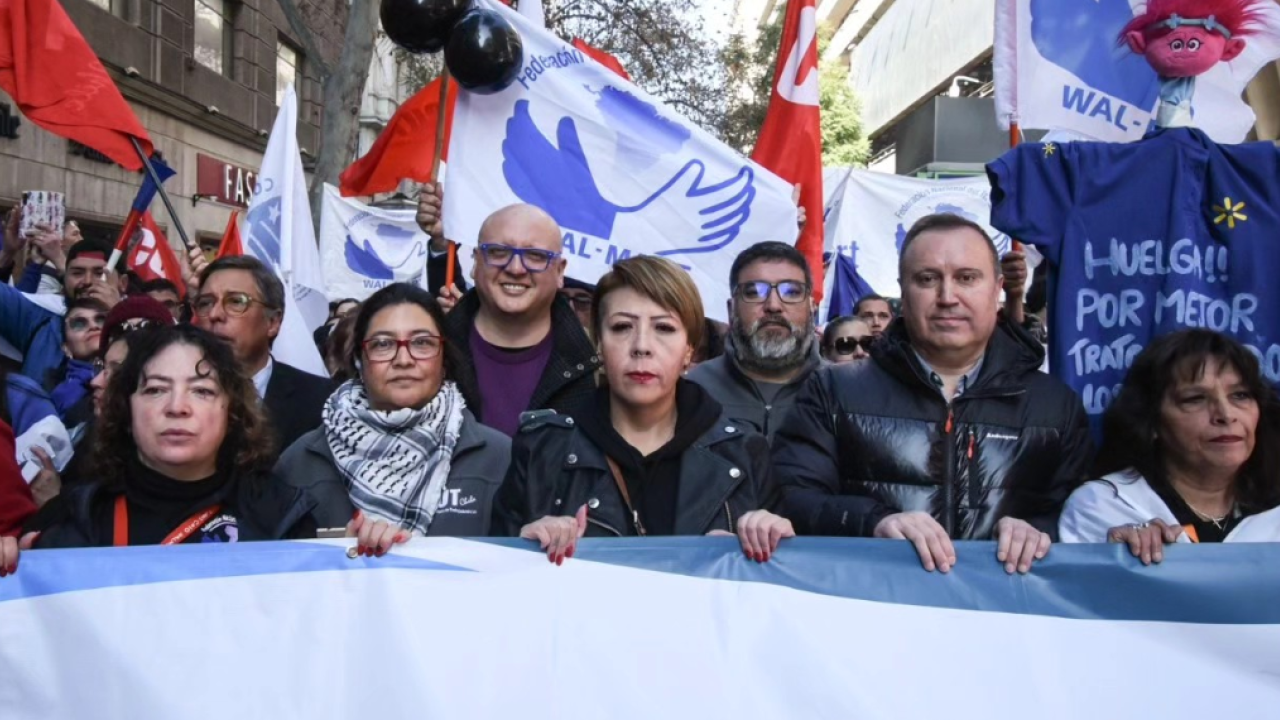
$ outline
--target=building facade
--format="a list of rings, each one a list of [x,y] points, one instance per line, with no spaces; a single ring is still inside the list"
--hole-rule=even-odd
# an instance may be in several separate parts
[[[321,81],[276,0],[60,0],[64,8],[99,57],[176,175],[165,184],[190,239],[216,245],[233,210],[246,207],[280,100],[288,84],[294,82],[299,102],[298,136],[305,164],[318,148],[323,99]],[[0,93],[18,127],[0,139],[0,207],[12,207],[27,190],[53,190],[67,194],[67,218],[79,221],[86,235],[114,240],[141,181],[141,174],[126,171],[91,151],[50,134],[21,117],[11,100]],[[349,0],[296,0],[301,17],[326,63],[334,64],[341,52]],[[174,245],[180,243],[158,198],[151,211]]]

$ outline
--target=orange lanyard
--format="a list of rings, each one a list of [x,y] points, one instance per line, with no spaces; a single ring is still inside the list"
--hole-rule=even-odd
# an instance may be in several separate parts
[[[221,504],[216,504],[193,515],[181,524],[161,541],[160,545],[167,545],[180,544],[211,519],[221,510]],[[113,534],[113,545],[117,547],[129,546],[128,511],[125,496],[119,495],[115,502],[115,510]]]

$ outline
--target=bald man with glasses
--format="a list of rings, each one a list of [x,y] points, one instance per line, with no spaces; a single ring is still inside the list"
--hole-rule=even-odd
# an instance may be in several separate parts
[[[566,260],[562,254],[562,236],[559,226],[547,213],[531,205],[513,205],[495,212],[482,225],[474,254],[473,289],[461,298],[447,315],[445,334],[459,361],[457,381],[469,408],[482,423],[513,437],[518,429],[521,412],[546,408],[571,416],[592,399],[595,386],[593,374],[600,364],[594,348],[573,309],[559,294],[565,283]],[[442,295],[446,307],[451,299]]]

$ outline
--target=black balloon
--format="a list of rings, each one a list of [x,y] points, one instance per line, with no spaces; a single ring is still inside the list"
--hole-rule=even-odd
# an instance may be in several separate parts
[[[445,47],[445,60],[451,74],[464,89],[481,94],[490,94],[502,91],[511,84],[523,66],[523,45],[519,33],[498,12],[482,9],[473,9],[465,14],[455,26]]]
[[[409,52],[418,53],[433,53],[441,50],[449,39],[451,31],[460,18],[470,9],[473,0],[382,0],[381,11],[382,29],[392,41]]]

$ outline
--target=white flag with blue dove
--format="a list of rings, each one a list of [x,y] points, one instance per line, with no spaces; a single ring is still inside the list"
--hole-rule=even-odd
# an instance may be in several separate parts
[[[701,292],[708,317],[724,319],[729,296],[728,271],[735,255],[764,239],[795,243],[797,213],[789,184],[739,154],[634,85],[588,58],[585,54],[498,2],[478,0],[478,4],[501,13],[520,32],[524,47],[524,64],[513,85],[491,96],[460,92],[453,127],[444,213],[447,236],[463,245],[474,246],[485,217],[510,204],[529,203],[546,210],[562,228],[569,276],[594,284],[619,259],[643,254],[663,256],[689,269]]]
[[[327,373],[311,334],[327,317],[327,298],[307,193],[307,186],[296,135],[297,107],[296,95],[291,84],[287,89],[267,144],[254,195],[247,212],[243,233],[245,251],[275,271],[285,285],[286,299],[281,329],[272,347],[272,355],[276,360],[313,374],[327,377]]]

